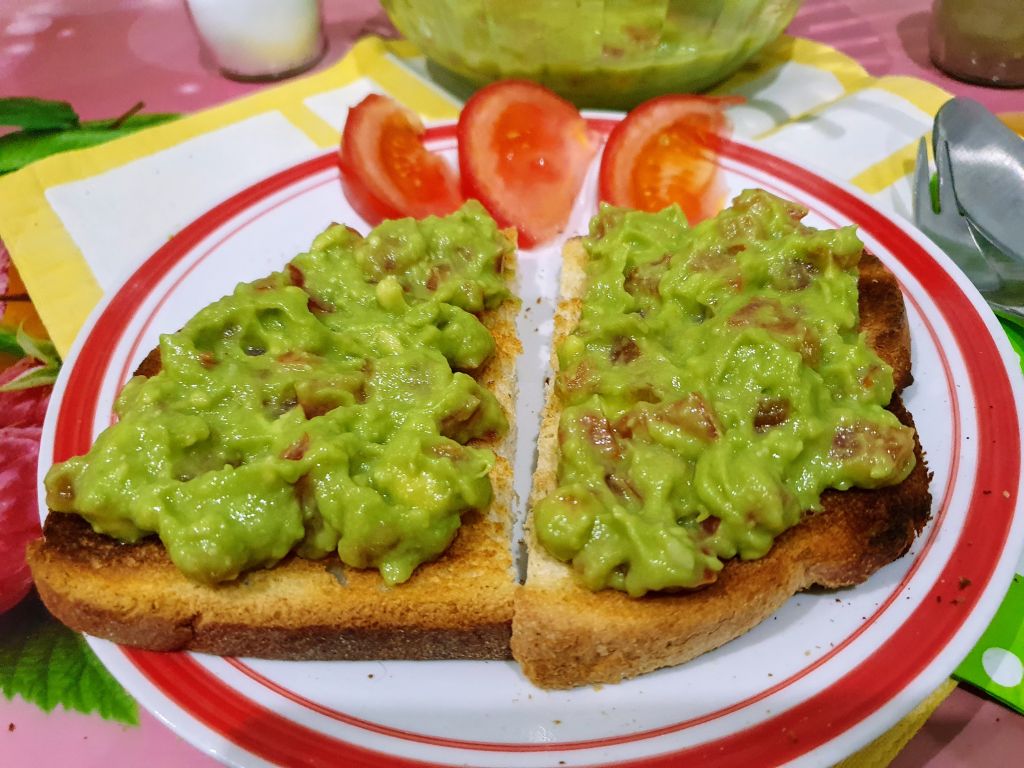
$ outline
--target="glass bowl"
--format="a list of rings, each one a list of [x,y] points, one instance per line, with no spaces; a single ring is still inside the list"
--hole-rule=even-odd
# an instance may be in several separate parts
[[[784,30],[801,4],[801,0],[381,0],[395,26],[434,63],[477,86],[502,78],[523,78],[540,82],[583,107],[628,108],[659,93],[704,91],[729,76]]]

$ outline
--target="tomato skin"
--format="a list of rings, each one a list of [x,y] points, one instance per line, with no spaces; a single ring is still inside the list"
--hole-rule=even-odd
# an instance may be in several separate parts
[[[490,84],[479,90],[466,102],[458,122],[459,159],[464,197],[478,199],[501,226],[517,228],[520,247],[528,247],[551,238],[565,227],[597,145],[576,107],[542,86],[529,81],[506,80]]]
[[[463,203],[457,175],[441,157],[428,151],[421,142],[424,128],[416,115],[389,98],[372,93],[350,110],[344,128],[339,155],[342,186],[346,197],[356,212],[370,224],[375,225],[385,219],[409,216],[420,218],[430,215],[445,215],[457,209]]]
[[[717,214],[725,202],[726,190],[717,167],[717,153],[731,133],[731,126],[724,112],[725,107],[743,101],[735,97],[720,98],[677,94],[656,97],[636,107],[610,133],[602,158],[599,174],[599,200],[613,205],[655,212],[673,203],[679,204],[691,225]]]

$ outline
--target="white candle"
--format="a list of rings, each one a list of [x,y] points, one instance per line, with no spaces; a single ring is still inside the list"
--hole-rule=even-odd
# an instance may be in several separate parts
[[[223,72],[231,76],[246,78],[269,78],[295,72],[313,64],[322,53],[323,43],[319,0],[187,0],[188,7],[201,38]]]

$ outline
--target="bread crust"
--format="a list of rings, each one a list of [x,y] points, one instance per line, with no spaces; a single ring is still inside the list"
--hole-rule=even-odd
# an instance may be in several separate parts
[[[905,552],[930,516],[929,474],[915,437],[917,465],[905,482],[888,488],[824,493],[823,510],[780,536],[768,556],[755,561],[729,561],[715,584],[698,591],[633,599],[614,591],[591,592],[575,583],[570,568],[545,553],[527,522],[528,574],[525,586],[516,589],[509,546],[513,500],[511,458],[515,441],[514,427],[500,444],[490,445],[500,458],[491,475],[496,495],[489,511],[466,514],[455,542],[438,560],[422,565],[408,582],[388,589],[376,572],[347,568],[335,556],[312,562],[292,555],[271,569],[253,571],[234,582],[210,587],[189,581],[171,562],[155,537],[131,545],[97,534],[77,515],[51,514],[44,525],[44,538],[29,546],[28,559],[41,597],[54,616],[78,631],[152,650],[180,650],[281,659],[503,659],[514,655],[531,681],[549,689],[612,682],[689,660],[742,634],[770,615],[795,593],[814,585],[836,587],[857,584]],[[897,393],[911,383],[909,331],[902,297],[893,273],[867,252],[860,263],[860,322],[868,342],[893,369]],[[515,358],[521,349],[515,330],[516,301],[483,317],[496,339],[496,353],[476,378],[495,393],[512,422],[515,398]],[[570,332],[578,320],[584,288],[584,253],[578,240],[566,245],[560,304],[555,319],[555,345]],[[530,506],[555,487],[559,406],[550,377]],[[897,394],[889,408],[907,425],[913,422]],[[143,376],[158,371],[159,358],[152,354],[139,369]]]
[[[493,449],[499,458],[491,473],[494,498],[488,510],[466,513],[455,541],[438,560],[421,565],[407,582],[388,588],[376,570],[351,569],[334,556],[314,561],[291,555],[272,568],[252,571],[231,582],[210,586],[191,581],[174,566],[156,536],[129,545],[96,533],[79,515],[50,513],[44,524],[43,538],[29,545],[27,557],[40,597],[54,616],[73,629],[124,644],[160,651],[189,650],[215,654],[284,659],[508,659],[515,580],[510,544],[514,494],[511,458],[514,454],[515,359],[522,350],[514,327],[519,301],[511,299],[480,317],[495,338],[495,354],[473,375],[497,396],[512,427],[502,440],[474,441],[472,445]],[[159,355],[151,352],[136,373],[149,376],[159,370]],[[505,267],[510,275],[515,268],[510,254]]]
[[[755,561],[729,560],[714,584],[699,590],[632,598],[615,590],[592,592],[576,582],[571,567],[552,557],[538,542],[529,517],[526,527],[528,564],[526,584],[516,594],[511,653],[534,683],[545,688],[567,688],[585,684],[610,683],[692,659],[746,632],[772,614],[795,593],[815,585],[838,587],[860,583],[882,566],[903,555],[930,517],[929,473],[915,434],[916,467],[901,484],[875,490],[826,491],[822,498],[823,509],[778,537],[769,554]],[[860,327],[868,342],[893,369],[896,392],[889,409],[906,425],[914,424],[898,393],[911,382],[909,330],[901,292],[893,274],[872,254],[865,252],[860,263],[859,292]],[[579,319],[585,287],[585,252],[579,239],[567,244],[564,254],[560,303],[556,312],[553,350],[572,331]],[[561,410],[553,374],[548,384],[538,447],[538,459],[530,499],[530,508],[555,489],[558,458],[557,433]],[[551,354],[554,374],[558,371],[557,355]]]

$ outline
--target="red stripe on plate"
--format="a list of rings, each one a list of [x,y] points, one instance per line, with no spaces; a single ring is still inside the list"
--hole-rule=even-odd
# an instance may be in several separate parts
[[[334,768],[342,764],[349,768],[422,768],[425,764],[326,738],[318,732],[284,718],[279,714],[237,694],[186,654],[154,652],[122,648],[123,652],[159,691],[177,691],[179,695],[169,697],[190,715],[231,741],[269,761],[283,765]],[[186,698],[179,697],[183,685],[191,692]]]

